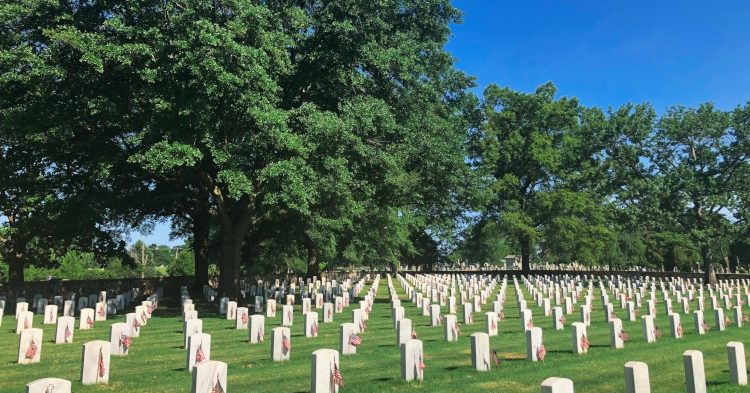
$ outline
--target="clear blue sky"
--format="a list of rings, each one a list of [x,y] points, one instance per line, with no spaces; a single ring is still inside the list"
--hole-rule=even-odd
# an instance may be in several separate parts
[[[558,87],[560,94],[578,97],[585,106],[618,106],[627,102],[651,102],[659,113],[666,107],[678,104],[694,106],[707,100],[727,110],[750,100],[750,1],[642,0],[616,1],[609,0],[589,1],[579,0],[557,1],[483,1],[459,0],[453,4],[464,12],[463,23],[453,27],[454,36],[447,47],[457,59],[458,67],[477,78],[480,92],[489,82],[528,92],[546,81],[553,81]]]
[[[546,81],[554,81],[561,95],[578,97],[584,105],[601,107],[618,106],[628,102],[650,102],[659,113],[671,105],[695,106],[710,100],[722,109],[730,109],[750,100],[750,1],[642,0],[619,1],[609,0],[590,1],[578,0],[556,1],[498,1],[460,0],[453,3],[464,12],[463,24],[453,26],[453,37],[447,46],[456,59],[458,68],[477,78],[479,95],[486,84],[493,83],[528,92]],[[145,237],[147,243],[180,244],[182,240],[170,241],[168,223],[157,224],[152,234]],[[140,234],[132,234],[131,241],[140,238]]]

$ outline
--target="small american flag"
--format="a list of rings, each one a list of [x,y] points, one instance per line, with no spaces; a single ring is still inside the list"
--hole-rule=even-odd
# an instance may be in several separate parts
[[[104,305],[100,305],[97,311],[97,312],[100,317],[104,317],[105,316],[105,312]]]
[[[141,316],[141,321],[144,321],[145,322],[148,318],[145,312],[146,311],[142,311]]]
[[[241,322],[243,325],[247,325],[249,320],[248,315],[246,312],[243,312],[241,318]]]
[[[29,360],[33,360],[36,355],[38,351],[38,347],[33,338],[32,336],[31,342],[25,353],[25,359]]]
[[[565,317],[563,316],[562,315],[559,319],[559,323],[564,325],[566,321]]]
[[[457,323],[453,322],[455,323],[452,326],[453,334],[454,338],[458,338],[459,332],[460,334],[460,329]]]
[[[501,312],[498,312],[498,319],[501,321],[503,321],[505,318],[504,312],[503,311],[499,311]]]
[[[412,329],[411,335],[412,339],[417,339],[418,337],[416,330]]]
[[[289,322],[291,323],[293,320],[293,313],[291,309],[287,312],[287,317]]]
[[[334,385],[339,387],[343,387],[344,385],[344,381],[341,373],[339,369],[337,364],[334,362],[332,365],[332,380]]]
[[[289,338],[285,335],[282,334],[282,342],[281,340],[282,348],[285,355],[291,348],[291,342]]]
[[[424,363],[422,354],[420,352],[417,364],[417,367],[420,375],[422,374],[424,369],[426,368],[425,363]]]
[[[588,340],[586,335],[582,335],[580,345],[581,343],[581,350],[585,353],[587,353],[590,345],[589,340]]]
[[[349,344],[356,347],[360,345],[361,345],[362,341],[361,337],[357,335],[354,333],[352,333],[349,338]]]
[[[64,341],[69,343],[72,337],[72,333],[69,325],[66,324],[64,332]]]
[[[213,387],[212,388],[210,393],[225,393],[225,391],[221,385],[220,380],[218,375],[217,373],[216,380],[216,381]]]
[[[363,319],[360,319],[359,324],[359,328],[360,332],[364,332],[365,331],[367,327]]]
[[[659,327],[655,327],[654,330],[654,337],[657,338],[657,339],[662,337],[662,331]]]
[[[536,351],[537,359],[543,361],[545,361],[544,360],[546,356],[546,351],[543,343],[541,344],[540,344]]]
[[[677,338],[681,338],[683,335],[683,329],[681,325],[678,325],[676,328],[676,334]]]
[[[495,331],[497,329],[497,325],[495,320],[494,318],[492,319],[491,320],[490,330]]]
[[[141,325],[138,321],[137,319],[133,319],[133,321],[132,325],[136,332],[137,332]]]
[[[260,326],[257,331],[257,341],[260,342],[264,342],[264,331],[263,326]]]
[[[620,339],[624,342],[630,341],[629,340],[630,338],[628,334],[625,330],[621,330],[618,335]]]
[[[468,322],[471,324],[473,324],[473,315],[471,314],[469,314],[468,318]]]
[[[128,351],[132,343],[130,336],[125,335],[121,335],[119,342],[120,342],[120,345],[126,353]]]
[[[311,329],[311,332],[313,336],[318,336],[319,331],[319,327],[317,323],[318,322],[313,322]]]
[[[327,314],[329,319],[332,318],[332,308],[329,307],[328,309],[328,313]]]
[[[98,363],[97,365],[98,369],[98,376],[100,377],[104,377],[107,371],[105,367],[103,353],[101,348],[100,347]]]
[[[744,314],[743,312],[742,316],[742,320],[745,322],[749,322],[750,320],[750,319],[747,314]]]
[[[204,352],[202,348],[202,341],[201,344],[200,342],[196,351],[195,360],[195,364],[200,363],[206,360],[206,357]]]
[[[534,327],[534,325],[533,320],[529,319],[526,326],[527,326],[528,329],[530,329]]]
[[[90,316],[87,316],[87,318],[86,322],[89,329],[93,328],[94,324],[94,322]]]
[[[275,305],[272,305],[270,308],[270,313],[274,315],[275,315],[276,311],[276,309]]]
[[[725,318],[724,322],[725,326],[727,326],[731,324],[731,322],[730,318],[725,316]]]
[[[710,326],[707,324],[705,320],[703,321],[702,322],[702,326],[704,331],[706,331],[706,332],[710,330]]]

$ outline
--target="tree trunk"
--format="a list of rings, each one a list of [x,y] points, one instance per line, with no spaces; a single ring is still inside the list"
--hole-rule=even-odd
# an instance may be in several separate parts
[[[208,285],[208,248],[210,217],[207,208],[203,209],[199,205],[194,212],[192,217],[193,223],[193,249],[195,265],[194,290],[200,291],[204,285]]]
[[[705,244],[701,246],[701,256],[703,260],[704,279],[704,283],[712,285],[717,283],[716,275],[712,268],[711,261],[709,246]]]
[[[240,270],[242,259],[242,251],[247,228],[247,223],[240,218],[236,223],[228,217],[222,217],[221,232],[222,253],[221,258],[221,268],[219,280],[219,293],[232,299],[236,300],[240,300]]]
[[[529,236],[524,235],[520,237],[521,250],[522,264],[522,273],[529,273],[530,271],[531,244],[531,240]]]
[[[308,252],[307,261],[307,267],[306,278],[310,278],[314,276],[319,276],[320,270],[320,263],[318,259],[318,254],[316,249],[313,243],[308,239],[306,242],[306,247]]]
[[[23,259],[22,254],[16,247],[12,247],[12,248],[8,254],[9,274],[9,284],[11,288],[15,288],[25,282],[24,274],[24,270],[25,264]]]
[[[674,247],[676,247],[672,245],[668,250],[665,256],[663,269],[666,271],[673,271],[676,266]]]

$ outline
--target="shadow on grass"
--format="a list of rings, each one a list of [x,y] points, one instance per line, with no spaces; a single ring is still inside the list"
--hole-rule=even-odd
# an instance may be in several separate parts
[[[394,380],[394,378],[388,377],[382,377],[380,378],[376,378],[372,379],[372,381],[377,382],[386,382]]]

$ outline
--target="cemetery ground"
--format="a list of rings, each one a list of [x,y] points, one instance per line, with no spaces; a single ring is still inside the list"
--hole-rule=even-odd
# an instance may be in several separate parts
[[[686,387],[681,353],[693,348],[703,352],[709,393],[748,392],[748,387],[730,385],[726,351],[727,341],[750,343],[750,327],[729,326],[723,333],[714,328],[701,337],[692,329],[692,315],[682,314],[685,338],[676,340],[668,334],[669,321],[659,301],[656,323],[665,333],[656,343],[649,344],[642,340],[640,314],[636,322],[629,322],[617,303],[614,307],[631,339],[619,351],[610,347],[608,326],[604,319],[601,302],[595,300],[587,333],[591,345],[588,355],[572,354],[570,323],[579,320],[579,312],[566,316],[565,330],[552,330],[552,317],[544,317],[541,309],[531,302],[535,325],[543,328],[547,356],[544,362],[526,361],[525,335],[522,331],[512,284],[508,285],[505,306],[505,320],[499,324],[500,334],[490,338],[490,347],[498,352],[503,362],[488,372],[477,372],[471,366],[469,337],[473,332],[485,331],[484,312],[491,311],[491,305],[484,305],[480,313],[474,312],[474,325],[460,325],[461,335],[458,342],[446,342],[443,338],[443,326],[431,327],[429,318],[407,300],[402,288],[396,283],[407,318],[413,321],[419,339],[424,340],[424,382],[404,382],[400,376],[400,353],[393,324],[387,286],[380,285],[369,321],[356,355],[341,355],[340,366],[345,383],[340,392],[422,391],[427,392],[538,392],[540,383],[552,375],[572,379],[577,392],[624,392],[623,365],[631,359],[648,363],[652,392],[684,392]],[[83,386],[80,381],[82,343],[93,340],[109,340],[109,324],[125,321],[124,315],[109,315],[107,322],[97,322],[93,330],[75,330],[74,344],[53,344],[55,325],[42,325],[42,315],[34,315],[34,326],[45,330],[40,364],[16,365],[18,337],[14,332],[15,323],[13,313],[6,312],[0,327],[0,392],[22,392],[25,384],[39,378],[55,376],[73,381],[73,392],[189,392],[191,388],[191,373],[187,371],[178,294],[164,293],[165,297],[132,346],[128,356],[111,358],[109,384]],[[320,335],[316,338],[304,338],[300,301],[295,306],[295,321],[292,331],[291,362],[273,362],[270,358],[270,328],[281,325],[281,313],[266,319],[266,341],[261,344],[248,344],[246,330],[235,330],[235,321],[227,320],[219,315],[217,306],[196,301],[196,307],[203,322],[203,332],[212,334],[211,359],[228,363],[227,392],[310,392],[311,352],[323,348],[339,349],[339,324],[351,321],[351,310],[360,305],[355,301],[341,314],[335,314],[333,323],[320,323]],[[706,319],[709,325],[714,326],[713,314],[707,311]],[[447,306],[442,306],[441,315],[447,314]],[[598,299],[598,288],[593,299]]]

